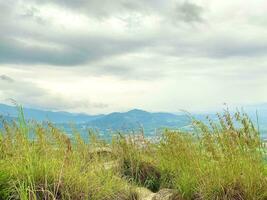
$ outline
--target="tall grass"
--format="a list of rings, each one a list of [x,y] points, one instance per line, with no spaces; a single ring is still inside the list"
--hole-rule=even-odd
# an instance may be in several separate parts
[[[19,118],[18,123],[14,123],[10,124],[4,123],[4,128],[1,133],[0,140],[0,199],[19,199],[23,200],[52,199],[90,199],[95,200],[136,199],[136,196],[131,187],[125,180],[119,178],[119,174],[111,169],[109,170],[104,168],[104,162],[109,159],[100,157],[92,153],[91,149],[100,144],[96,141],[93,143],[86,143],[77,136],[73,142],[59,130],[49,123],[45,125],[35,124],[27,124],[23,118]],[[34,135],[29,139],[30,132]]]
[[[187,133],[176,131],[166,130],[162,136],[160,142],[147,144],[145,148],[141,148],[133,142],[129,144],[125,142],[120,146],[124,151],[124,160],[127,164],[124,173],[128,177],[130,173],[132,178],[137,184],[153,189],[166,188],[171,188],[176,190],[180,193],[181,199],[225,200],[267,200],[267,177],[266,164],[264,160],[265,154],[265,150],[262,144],[258,130],[254,126],[247,115],[239,112],[232,115],[227,111],[222,115],[218,115],[218,122],[214,122],[210,119],[208,124],[193,119],[193,124],[195,129],[194,133]],[[148,169],[153,172],[151,174],[147,173]]]
[[[118,134],[110,144],[98,138],[95,134],[90,133],[90,141],[84,141],[79,134],[75,134],[74,140],[70,140],[65,134],[50,123],[39,124],[34,122],[26,122],[21,108],[18,120],[12,123],[3,122],[3,128],[0,134],[0,199],[43,200],[58,199],[122,200],[139,199],[134,189],[138,186],[146,187],[155,193],[162,188],[169,188],[174,190],[180,195],[179,199],[189,200],[193,199],[212,200],[267,200],[267,170],[265,158],[265,150],[260,139],[259,133],[247,115],[238,112],[233,115],[226,111],[223,115],[218,115],[218,122],[211,121],[207,124],[193,119],[195,131],[191,133],[186,133],[178,131],[165,130],[160,141],[149,141],[142,137],[137,139],[133,136],[125,136]]]

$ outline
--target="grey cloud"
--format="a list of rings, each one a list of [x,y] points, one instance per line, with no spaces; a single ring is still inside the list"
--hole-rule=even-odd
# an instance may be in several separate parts
[[[111,16],[121,16],[121,14],[128,14],[133,15],[137,13],[144,15],[148,15],[155,14],[160,15],[164,18],[169,21],[190,23],[193,22],[199,22],[203,21],[203,17],[202,17],[204,9],[200,6],[190,1],[186,0],[177,0],[173,1],[159,0],[137,0],[133,1],[127,0],[79,0],[75,1],[69,0],[60,0],[56,1],[48,0],[32,0],[39,4],[50,3],[65,7],[74,11],[79,12],[83,11],[84,14],[91,17],[95,17],[100,20]],[[132,23],[129,20],[128,23]]]
[[[266,42],[258,41],[250,41],[244,36],[244,37],[239,39],[235,38],[225,38],[221,37],[220,39],[216,39],[208,45],[207,44],[204,48],[206,51],[207,56],[217,58],[224,59],[222,58],[237,57],[255,57],[266,56],[267,54],[267,44]]]
[[[12,8],[6,3],[0,2],[0,5],[3,5],[3,9],[7,10],[5,15],[2,16],[1,11],[2,7],[0,7],[0,25],[3,29],[0,33],[0,63],[31,64],[45,64],[63,66],[73,66],[86,64],[96,60],[100,60],[105,57],[131,52],[144,47],[151,41],[147,41],[146,38],[136,38],[122,37],[108,33],[104,33],[100,36],[95,34],[93,35],[89,35],[79,32],[71,34],[63,32],[59,32],[44,19],[43,18],[39,19],[37,13],[39,9],[32,8],[28,8],[17,16],[16,13],[12,15]],[[24,38],[26,41],[29,39],[42,44],[48,44],[44,46],[34,44],[30,45],[23,42]],[[21,23],[25,21],[31,22],[31,18],[35,23]],[[55,48],[55,46],[60,46],[60,48]],[[16,8],[16,2],[14,6]],[[49,46],[51,43],[51,49]]]
[[[201,19],[197,15],[196,11],[198,7],[191,3],[182,3],[169,6],[170,2],[159,0],[139,0],[135,1],[123,0],[80,0],[76,1],[68,0],[61,0],[57,1],[47,0],[42,1],[38,0],[14,1],[12,7],[9,2],[4,1],[0,3],[0,25],[3,29],[0,34],[0,63],[23,64],[44,64],[62,66],[67,66],[86,65],[91,62],[116,55],[121,55],[126,53],[138,51],[144,48],[151,46],[154,42],[152,38],[147,37],[143,38],[141,34],[137,33],[136,37],[122,37],[118,35],[112,35],[109,33],[105,33],[101,36],[76,33],[72,34],[58,33],[50,23],[45,19],[38,16],[38,5],[48,3],[53,4],[70,9],[73,12],[83,10],[85,15],[92,17],[92,14],[98,18],[101,17],[117,16],[124,12],[139,12],[144,15],[148,15],[154,12],[168,18],[170,16],[165,16],[167,12],[164,12],[163,9],[174,9],[180,7],[180,9],[176,9],[175,12],[181,12],[182,20],[191,21],[195,19]],[[62,48],[51,48],[35,45],[29,45],[22,42],[23,40],[28,38],[43,43],[51,43]],[[26,5],[31,2],[36,2],[32,5],[22,7],[23,3]],[[17,13],[16,8],[20,6],[22,11]],[[132,24],[130,19],[125,20]]]
[[[203,21],[203,19],[202,15],[204,11],[204,9],[200,6],[187,1],[186,1],[182,3],[178,3],[175,9],[174,18],[174,20],[186,22],[190,23],[193,22],[199,22]]]
[[[147,65],[141,62],[133,63],[124,63],[124,65],[119,65],[111,61],[111,64],[107,65],[105,64],[101,64],[97,66],[93,67],[84,69],[85,73],[88,73],[89,75],[102,76],[111,75],[118,78],[122,80],[130,80],[155,81],[160,79],[165,78],[166,74],[164,72],[161,67],[157,67],[151,68]]]
[[[14,80],[10,77],[6,75],[0,75],[0,81],[2,81],[13,82]]]
[[[238,37],[231,36],[231,30],[228,38],[221,35],[211,34],[208,38],[203,31],[199,32],[197,25],[201,26],[206,30],[203,16],[207,8],[185,0],[168,1],[164,0],[138,0],[134,1],[126,0],[60,0],[56,1],[48,0],[23,0],[19,2],[31,5],[25,8],[20,14],[15,11],[19,1],[14,0],[12,5],[7,1],[0,1],[0,24],[1,28],[0,37],[0,63],[17,64],[27,64],[33,66],[41,64],[46,65],[71,67],[83,66],[85,70],[98,76],[105,75],[110,75],[125,79],[152,79],[156,77],[165,77],[165,69],[168,63],[163,63],[160,65],[153,59],[160,55],[162,59],[172,57],[193,59],[197,57],[204,57],[212,59],[222,59],[230,57],[249,57],[265,56],[267,51],[266,40],[260,35],[250,41],[246,41],[246,35],[242,35]],[[40,17],[38,7],[43,4],[55,4],[72,12],[81,12],[89,18],[95,17],[98,19],[112,17],[118,17],[124,13],[130,14],[130,19],[126,18],[125,21],[133,26],[142,26],[134,33],[129,34],[131,30],[129,29],[122,33],[117,34],[112,32],[112,27],[110,32],[101,33],[101,35],[76,32],[72,33],[62,31],[58,33],[58,29],[51,25],[48,20]],[[141,13],[140,21],[142,22],[142,16],[156,15],[160,17],[160,29],[152,29],[152,33],[137,22],[134,21],[135,17],[134,13]],[[131,60],[127,62],[122,59],[111,61],[115,56],[126,57],[130,53],[136,53],[145,55],[151,53],[156,57],[151,56],[151,61],[149,62],[141,57],[136,57],[136,61]],[[43,44],[51,44],[51,47],[48,45],[25,44],[22,39],[31,39]],[[102,64],[101,62],[106,60],[111,62]],[[196,25],[196,28],[192,27],[192,24]]]
[[[27,45],[20,41],[15,39],[5,38],[0,38],[0,63],[15,63],[38,64],[44,64],[68,66],[82,65],[97,60],[101,60],[102,58],[130,52],[135,51],[148,45],[150,41],[140,40],[128,40],[99,37],[96,36],[95,38],[79,37],[58,39],[54,44],[62,46],[60,48],[52,47],[51,48],[33,45]]]
[[[94,16],[100,19],[106,17],[119,15],[125,13],[140,13],[146,15],[150,14],[155,13],[163,15],[168,15],[167,13],[175,12],[176,16],[179,21],[190,22],[197,21],[201,21],[203,9],[199,6],[187,0],[166,1],[164,0],[137,0],[133,1],[127,0],[79,0],[75,1],[71,0],[60,0],[56,1],[48,0],[35,0],[35,2],[41,4],[46,3],[50,3],[59,5],[73,10],[77,10],[78,12],[83,11],[86,15],[90,16]]]
[[[1,38],[0,41],[0,62],[2,63],[33,64],[40,64],[63,65],[74,65],[78,63],[83,63],[87,60],[87,56],[84,55],[84,53],[74,49],[67,49],[69,48],[59,50],[55,48],[46,48],[35,46],[30,46],[19,41],[15,39]]]
[[[23,13],[19,14],[18,16],[24,19],[34,20],[36,22],[41,25],[49,25],[48,21],[47,20],[42,18],[39,16],[38,15],[40,12],[38,8],[34,7],[28,7],[30,8],[26,8]]]
[[[124,66],[114,65],[110,64],[112,65],[105,65],[99,66],[93,69],[92,71],[98,75],[105,74],[103,75],[112,74],[119,76],[120,77],[125,75],[128,76],[128,75],[134,73],[135,75],[135,69],[133,68],[126,67]]]
[[[75,11],[79,12],[83,11],[86,15],[90,16],[94,16],[100,19],[103,18],[118,14],[136,12],[147,14],[153,11],[153,10],[157,10],[161,8],[165,3],[164,2],[166,1],[158,0],[138,0],[134,1],[126,0],[79,0],[75,1],[71,0],[60,0],[56,1],[50,0],[32,0],[35,2],[39,4],[43,4],[48,3],[56,4]]]
[[[2,81],[1,85],[0,86],[0,91],[4,94],[6,98],[13,98],[17,97],[20,98],[24,96],[25,100],[27,98],[33,98],[37,96],[41,96],[45,94],[44,93],[43,89],[39,88],[28,82],[22,81],[16,81],[13,79],[9,77],[9,78],[14,81]]]
[[[4,21],[5,17],[11,15],[11,14],[13,10],[12,8],[13,8],[10,2],[5,1],[1,1],[0,4],[0,11],[1,9],[0,15],[1,19],[0,17],[0,22]]]
[[[223,35],[209,35],[209,37],[205,36],[205,37],[196,34],[192,39],[188,40],[185,38],[179,39],[171,38],[168,40],[160,40],[149,50],[156,52],[161,55],[176,57],[191,58],[189,59],[197,58],[201,58],[219,59],[221,60],[229,58],[242,58],[251,57],[258,58],[267,56],[267,38],[259,33],[258,38],[252,38],[248,35],[246,33],[242,33],[238,35],[228,33]]]

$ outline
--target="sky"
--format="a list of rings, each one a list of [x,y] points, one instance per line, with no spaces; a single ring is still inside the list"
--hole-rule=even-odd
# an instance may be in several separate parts
[[[10,103],[12,98],[24,106],[49,110],[79,112],[92,114],[119,111],[125,111],[135,108],[144,109],[150,111],[158,111],[177,112],[181,110],[196,112],[221,108],[223,104],[240,106],[267,102],[267,2],[263,0],[226,0],[220,1],[202,0],[101,0],[0,0],[0,103]]]

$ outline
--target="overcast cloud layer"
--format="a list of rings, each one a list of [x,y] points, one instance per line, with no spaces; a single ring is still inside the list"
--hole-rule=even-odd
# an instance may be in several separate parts
[[[11,98],[27,106],[49,109],[93,113],[103,113],[115,111],[123,111],[134,108],[140,108],[152,111],[165,111],[176,112],[180,109],[191,111],[198,111],[216,109],[226,103],[232,105],[243,105],[267,102],[267,3],[263,0],[251,1],[247,0],[223,1],[199,0],[137,0],[133,1],[125,0],[18,0],[0,0],[0,102],[6,103]]]

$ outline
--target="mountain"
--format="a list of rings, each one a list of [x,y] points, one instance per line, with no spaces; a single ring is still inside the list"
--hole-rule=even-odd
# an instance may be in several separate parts
[[[182,114],[175,114],[163,112],[157,112],[153,113],[142,110],[136,109],[125,112],[115,112],[104,115],[97,115],[77,114],[65,112],[57,112],[28,108],[24,108],[24,112],[25,118],[29,120],[32,119],[39,121],[46,121],[48,120],[65,129],[65,131],[71,134],[71,129],[69,126],[70,121],[76,124],[78,129],[86,136],[88,128],[92,128],[98,130],[104,135],[108,132],[113,131],[134,131],[143,129],[146,135],[150,135],[155,134],[155,131],[163,128],[181,128],[185,130],[188,130],[191,121],[188,115]],[[267,104],[261,104],[259,105],[255,105],[243,107],[244,111],[249,114],[254,123],[258,123],[262,135],[267,138]],[[10,120],[18,116],[17,107],[0,104],[0,116],[2,115],[6,119]],[[216,120],[216,115],[211,113],[204,114],[192,114],[196,119],[207,122],[206,116],[209,115],[211,119]],[[234,110],[230,111],[234,113]],[[256,109],[258,115],[256,115]]]
[[[33,119],[37,121],[44,121],[48,120],[53,122],[56,123],[66,123],[71,122],[80,123],[84,123],[97,118],[101,117],[103,115],[95,115],[77,114],[65,112],[60,112],[46,111],[37,109],[27,108],[23,108],[24,112],[25,118],[29,120]],[[5,117],[14,117],[14,118],[18,116],[18,111],[16,107],[3,104],[0,104],[0,115],[4,116]]]
[[[151,133],[155,131],[155,129],[171,127],[169,128],[178,128],[186,126],[190,123],[189,117],[185,115],[179,115],[168,113],[160,112],[156,113],[152,113],[137,109],[132,110],[123,113],[115,112],[105,115],[96,115],[76,114],[65,112],[55,112],[29,108],[24,108],[24,114],[26,119],[29,120],[33,119],[37,121],[44,121],[48,120],[63,127],[67,130],[70,121],[75,123],[84,130],[91,128],[99,130],[102,132],[106,132],[110,130],[117,131],[119,130],[128,131],[136,130],[142,128],[144,129],[146,133]],[[0,104],[0,114],[6,118],[15,118],[19,115],[16,107],[2,104]]]
[[[144,129],[146,133],[153,132],[156,130],[154,129],[164,128],[168,127],[175,128],[186,126],[190,123],[189,117],[185,115],[177,115],[169,113],[157,112],[159,113],[152,113],[141,110],[136,109],[123,113],[116,112],[109,114],[97,119],[89,121],[86,125],[87,128],[96,128],[103,131],[112,130],[122,130],[127,131],[136,130],[142,128]]]

